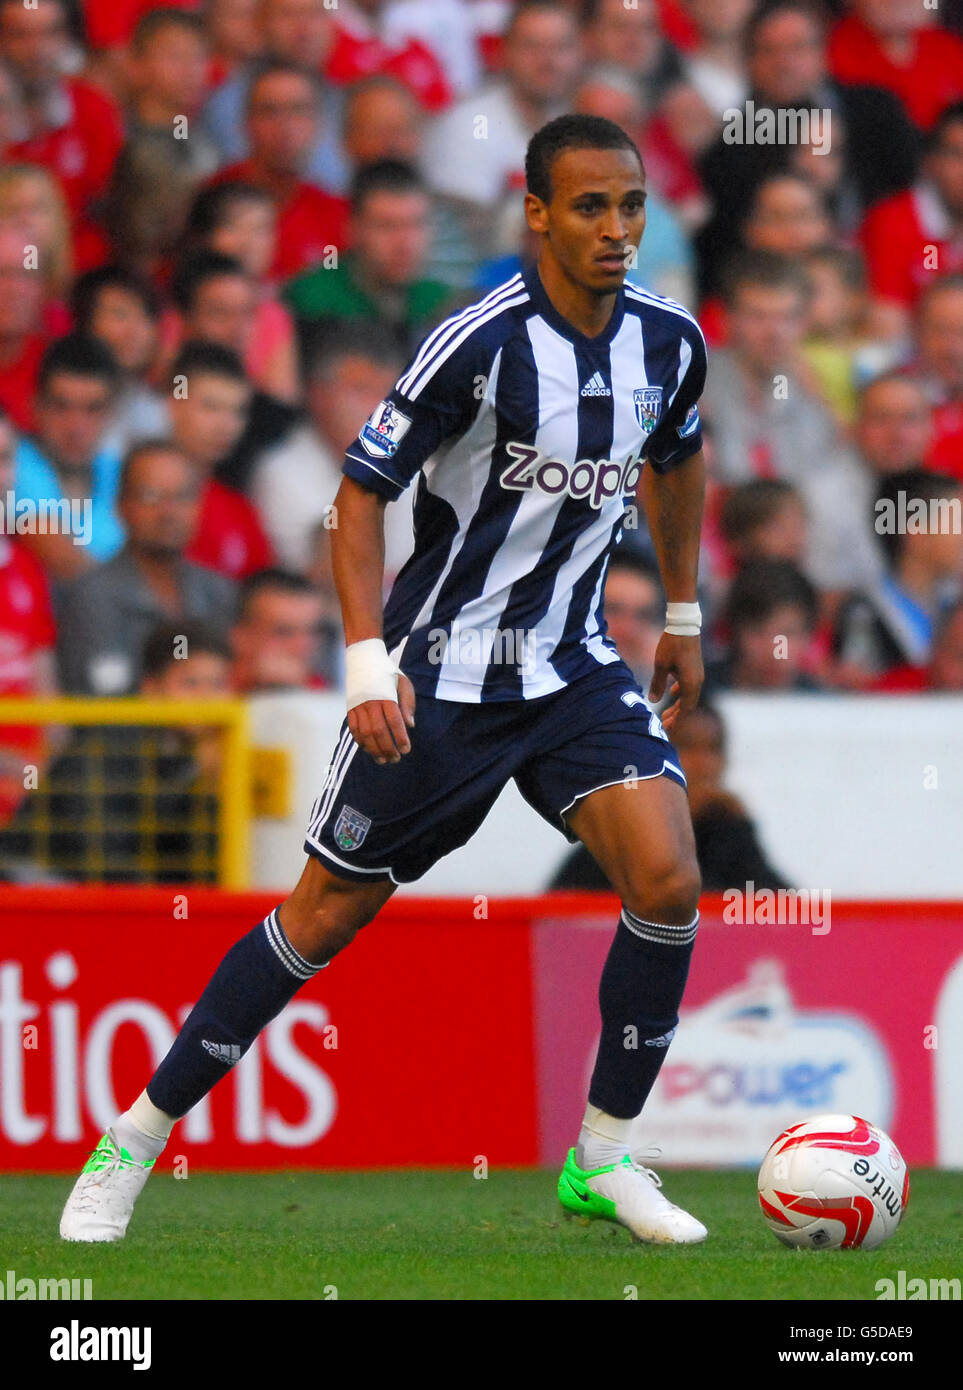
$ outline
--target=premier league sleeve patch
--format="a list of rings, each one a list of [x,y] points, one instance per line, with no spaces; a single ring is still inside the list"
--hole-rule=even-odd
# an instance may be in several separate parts
[[[382,401],[362,428],[359,438],[362,446],[368,454],[374,457],[387,458],[395,454],[401,441],[411,426],[412,420],[401,412],[391,401]]]
[[[701,422],[697,406],[693,404],[689,409],[681,426],[677,428],[677,433],[680,438],[685,439],[693,436],[701,428]]]

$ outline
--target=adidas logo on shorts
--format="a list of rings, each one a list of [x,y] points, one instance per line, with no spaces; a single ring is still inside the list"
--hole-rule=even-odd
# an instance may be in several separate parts
[[[583,397],[599,396],[610,397],[612,393],[610,388],[606,386],[600,372],[596,371],[590,379],[582,388],[580,394]]]

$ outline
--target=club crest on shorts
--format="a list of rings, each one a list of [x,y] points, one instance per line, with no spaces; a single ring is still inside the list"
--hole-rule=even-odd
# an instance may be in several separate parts
[[[412,424],[411,419],[403,414],[392,402],[386,400],[379,404],[363,427],[359,438],[364,449],[371,456],[384,458],[391,457],[396,451],[402,439]]]
[[[656,426],[661,411],[663,391],[662,386],[637,388],[634,391],[634,403],[636,416],[641,428],[649,434]]]
[[[341,811],[334,828],[334,839],[340,849],[347,852],[357,849],[363,842],[371,825],[371,820],[346,804]]]

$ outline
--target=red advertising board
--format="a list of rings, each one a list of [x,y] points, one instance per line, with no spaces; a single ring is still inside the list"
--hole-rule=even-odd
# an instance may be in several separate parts
[[[578,894],[519,900],[396,900],[272,1022],[250,1054],[178,1128],[169,1151],[209,1169],[471,1165],[483,1154],[493,1165],[555,1164],[575,1138],[598,1036],[597,983],[619,908],[615,899]],[[863,1114],[890,1131],[911,1164],[963,1165],[963,904],[834,904],[828,925],[733,923],[721,898],[706,899],[679,1029],[639,1128],[638,1143],[660,1142],[665,1164],[754,1164],[779,1130],[807,1114],[839,1110]],[[138,1093],[225,950],[276,903],[263,895],[148,889],[11,889],[0,892],[0,1171],[73,1171],[109,1120]]]
[[[398,902],[390,904],[327,969],[321,971],[267,1029],[252,1051],[175,1132],[174,1149],[208,1168],[471,1165],[478,1154],[499,1165],[529,1165],[537,1159],[532,982],[527,919],[493,900],[486,921],[471,901]],[[137,889],[5,890],[0,897],[0,1170],[73,1170],[107,1123],[138,1094],[221,957],[240,935],[275,906],[278,899],[191,889],[179,911],[175,890]]]

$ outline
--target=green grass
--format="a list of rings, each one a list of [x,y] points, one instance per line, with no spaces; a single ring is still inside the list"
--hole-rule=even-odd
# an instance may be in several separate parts
[[[754,1173],[667,1172],[668,1195],[706,1221],[711,1235],[704,1246],[667,1248],[634,1244],[626,1231],[605,1222],[566,1221],[554,1196],[554,1173],[502,1170],[476,1181],[471,1172],[384,1171],[271,1174],[195,1174],[185,1181],[157,1173],[144,1190],[125,1242],[104,1246],[67,1245],[55,1233],[71,1179],[29,1176],[0,1178],[0,1276],[10,1267],[20,1276],[92,1278],[94,1299],[321,1299],[332,1284],[340,1300],[453,1299],[471,1300],[624,1299],[626,1285],[636,1285],[639,1299],[875,1299],[875,1281],[904,1269],[909,1277],[961,1277],[960,1218],[963,1213],[963,1174],[916,1171],[908,1215],[892,1240],[876,1252],[794,1252],[780,1246],[764,1226],[756,1205]]]

